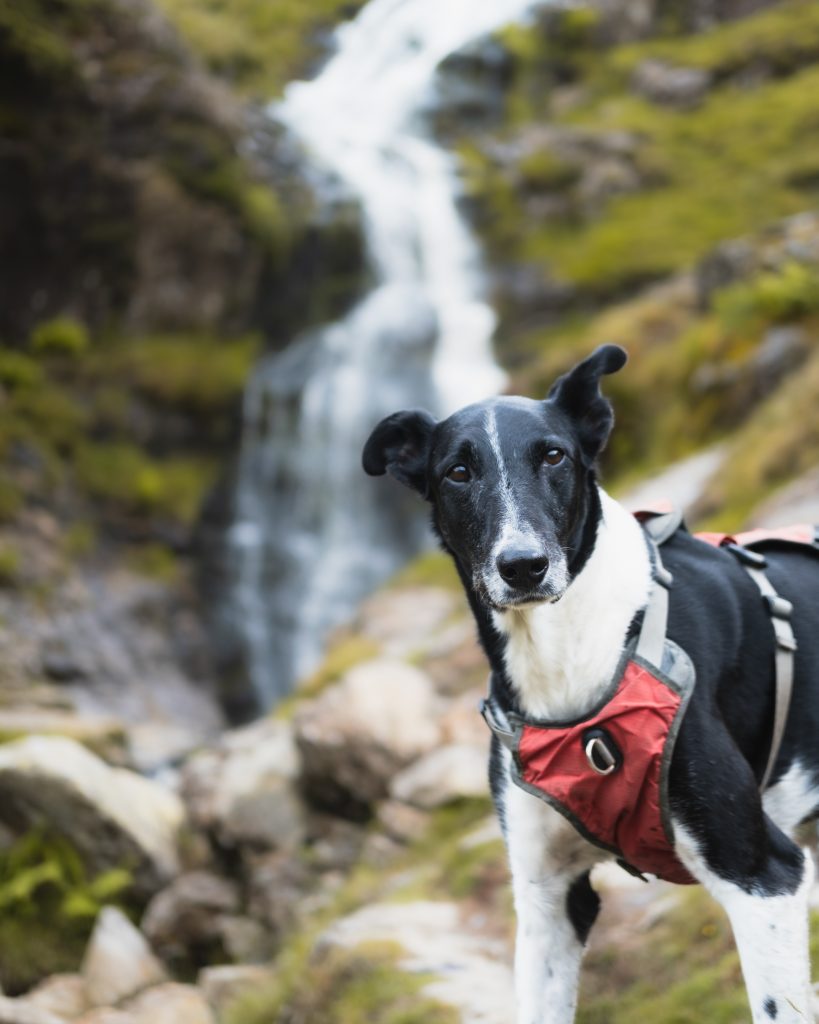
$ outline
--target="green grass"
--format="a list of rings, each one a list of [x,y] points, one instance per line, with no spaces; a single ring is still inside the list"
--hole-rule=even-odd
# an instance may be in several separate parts
[[[635,160],[645,179],[642,191],[609,199],[601,211],[587,212],[573,200],[573,176],[548,152],[529,157],[514,172],[494,165],[480,144],[462,143],[467,189],[478,202],[480,227],[496,259],[536,264],[600,300],[692,265],[720,241],[757,231],[767,223],[814,205],[819,197],[819,116],[813,97],[819,93],[819,68],[788,60],[789,77],[767,80],[752,88],[728,82],[710,93],[696,110],[681,111],[657,107],[631,92],[629,68],[648,55],[661,55],[672,62],[732,66],[741,58],[754,62],[760,54],[802,47],[819,59],[819,8],[808,0],[794,0],[771,11],[696,36],[659,40],[603,51],[588,40],[578,51],[586,56],[576,70],[583,100],[564,113],[550,111],[548,81],[556,42],[541,28],[515,28],[502,36],[521,67],[508,93],[508,114],[502,134],[513,138],[544,118],[589,132],[627,132],[639,142]],[[537,182],[539,162],[550,186],[567,196],[569,212],[563,219],[537,223],[526,211],[527,180]]]
[[[263,98],[277,96],[288,81],[305,73],[319,54],[319,36],[340,21],[352,15],[364,0],[311,0],[307,3],[296,0],[208,0],[159,0],[159,5],[193,48],[201,55],[212,70],[227,78],[244,92]]]
[[[618,942],[590,953],[584,962],[577,1024],[624,1024],[639,1021],[643,1024],[697,1024],[704,1020],[718,1024],[745,1024],[750,1016],[737,953],[726,916],[700,887],[685,892],[678,906],[661,916],[643,932],[620,930]],[[819,958],[819,916],[813,914],[811,922],[811,958],[815,968]]]
[[[661,169],[667,183],[634,195],[613,199],[600,219],[567,227],[551,226],[548,231],[531,231],[521,240],[522,257],[551,265],[559,276],[598,293],[609,294],[636,283],[666,275],[694,263],[719,241],[756,231],[769,222],[806,208],[816,197],[793,184],[794,176],[809,163],[819,169],[819,117],[813,98],[819,88],[819,68],[809,68],[786,80],[752,91],[730,88],[714,94],[698,110],[685,112],[661,111],[633,96],[615,96],[583,114],[578,123],[599,129],[628,131],[645,139],[644,152],[655,168]]]
[[[233,410],[241,398],[245,382],[261,347],[259,336],[251,335],[234,339],[195,334],[171,334],[137,338],[100,347],[87,363],[87,376],[90,381],[100,387],[124,384],[152,403],[162,408],[175,408],[196,415],[214,415]],[[115,404],[121,404],[121,395],[118,390],[114,397]]]
[[[206,490],[213,481],[215,469],[212,459],[202,456],[176,456],[159,459],[152,457],[136,445],[124,440],[106,442],[83,441],[79,447],[74,462],[74,470],[78,484],[91,498],[135,515],[155,516],[190,526],[194,522]]]
[[[626,77],[643,59],[660,59],[679,66],[694,67],[709,71],[717,78],[723,78],[760,65],[776,75],[784,75],[819,57],[819,7],[811,0],[784,0],[769,10],[683,38],[651,40],[620,48],[612,57],[610,64],[613,70]]]

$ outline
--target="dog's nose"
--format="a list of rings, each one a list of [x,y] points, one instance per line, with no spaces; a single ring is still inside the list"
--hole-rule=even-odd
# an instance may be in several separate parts
[[[496,564],[499,573],[502,578],[509,586],[519,589],[528,589],[539,583],[544,577],[549,565],[548,559],[540,554],[535,555],[531,551],[512,549],[504,552],[497,557]]]

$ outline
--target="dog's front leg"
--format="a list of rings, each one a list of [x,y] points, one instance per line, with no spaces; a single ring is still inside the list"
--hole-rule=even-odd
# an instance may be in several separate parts
[[[589,883],[588,870],[596,857],[595,852],[556,811],[537,798],[511,786],[506,795],[504,814],[518,925],[515,958],[515,981],[518,1007],[517,1024],[571,1024],[575,1014],[580,965],[585,941],[599,908],[599,899]]]
[[[716,874],[702,855],[701,845],[678,826],[678,848],[689,868],[723,907],[729,917],[737,946],[754,1024],[804,1024],[812,1021],[808,921],[808,897],[814,874],[812,859],[807,851],[802,851],[780,834],[778,849],[774,848],[753,872],[729,880]]]

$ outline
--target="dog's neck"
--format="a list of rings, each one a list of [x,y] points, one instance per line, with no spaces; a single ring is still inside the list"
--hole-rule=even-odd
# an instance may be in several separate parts
[[[636,614],[646,605],[651,584],[651,566],[644,537],[636,520],[601,489],[601,515],[593,552],[560,601],[494,614],[494,626],[505,639],[504,660],[505,674],[524,715],[551,720],[568,720],[587,714],[602,699],[621,658],[631,624]]]

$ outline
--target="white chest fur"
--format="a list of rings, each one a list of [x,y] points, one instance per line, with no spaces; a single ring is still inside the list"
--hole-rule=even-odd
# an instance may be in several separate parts
[[[535,718],[568,719],[584,715],[599,701],[616,670],[634,614],[646,605],[651,585],[651,568],[645,541],[637,521],[601,489],[602,517],[594,550],[586,564],[559,602],[495,613],[495,626],[507,639],[505,658],[508,675],[526,714]]]

